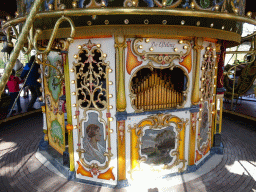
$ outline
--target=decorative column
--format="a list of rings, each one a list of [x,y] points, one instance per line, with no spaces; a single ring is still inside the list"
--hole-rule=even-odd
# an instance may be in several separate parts
[[[70,82],[69,69],[68,56],[68,52],[66,51],[61,51],[64,65],[65,84],[66,99],[67,123],[68,123],[66,127],[68,131],[68,149],[69,155],[70,171],[75,171],[74,158],[73,138],[73,133],[72,118],[71,101]]]
[[[193,81],[192,96],[191,101],[193,105],[197,105],[198,104],[200,99],[199,92],[199,87],[200,73],[201,55],[201,51],[203,48],[202,43],[203,45],[203,38],[195,38],[195,44],[194,48],[196,51],[194,55],[195,63],[194,61],[193,70]]]
[[[118,189],[119,187],[123,187],[127,185],[126,172],[126,144],[125,139],[126,141],[125,132],[126,132],[125,127],[125,120],[127,119],[126,106],[125,84],[125,71],[124,73],[125,65],[125,60],[124,58],[125,56],[126,40],[124,36],[117,36],[115,37],[116,59],[116,86],[117,92],[116,105],[117,111],[116,115],[117,121],[117,139],[118,137],[117,145],[118,155],[117,153],[118,159],[118,177],[117,175],[118,181]]]
[[[216,111],[215,122],[214,141],[214,147],[218,148],[222,148],[221,140],[221,136],[222,120],[222,115],[223,99],[225,90],[223,86],[223,73],[224,69],[225,53],[225,42],[221,42],[219,50],[217,50],[218,60],[218,67],[217,84],[217,88],[216,93],[217,91],[216,99],[215,104],[216,102]],[[220,152],[218,149],[219,154],[220,153],[224,152],[221,150]]]
[[[122,112],[124,112],[126,109],[126,105],[125,88],[125,84],[124,67],[125,69],[124,56],[125,52],[126,44],[124,36],[117,36],[115,39],[116,57],[116,64],[117,68],[116,72],[117,86],[117,96],[116,103],[117,111]]]

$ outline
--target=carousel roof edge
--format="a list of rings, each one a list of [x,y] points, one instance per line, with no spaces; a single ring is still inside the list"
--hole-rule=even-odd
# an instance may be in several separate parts
[[[241,36],[234,32],[227,31],[216,29],[200,27],[192,26],[188,26],[172,25],[170,26],[166,25],[162,25],[143,25],[139,27],[136,25],[103,25],[76,27],[76,32],[74,38],[75,39],[97,38],[114,36],[117,35],[123,35],[128,38],[135,37],[151,38],[152,37],[156,38],[169,39],[167,38],[191,39],[195,37],[202,37],[206,39],[212,39],[213,41],[218,40],[223,40],[227,41],[227,46],[235,46],[241,43]],[[61,28],[61,33],[56,33],[56,38],[67,38],[70,34],[70,28]],[[39,36],[38,40],[50,39],[53,29],[49,29],[47,30],[43,30],[43,33]],[[161,31],[161,33],[158,32]]]
[[[126,16],[133,15],[140,15],[157,16],[161,15],[176,16],[181,16],[199,18],[203,18],[220,19],[233,21],[247,23],[254,25],[256,25],[256,20],[251,18],[250,16],[241,16],[234,13],[229,13],[214,11],[216,12],[205,10],[184,9],[178,8],[157,8],[155,7],[151,8],[135,7],[130,8],[100,8],[102,9],[96,8],[91,8],[85,9],[81,8],[69,9],[40,12],[36,13],[35,19],[39,19],[52,17],[56,17],[67,16],[67,17],[74,16],[82,16],[105,15],[128,15]],[[2,28],[6,28],[10,26],[19,24],[26,21],[27,15],[25,16],[19,17],[11,19],[11,18],[6,22],[2,23]]]

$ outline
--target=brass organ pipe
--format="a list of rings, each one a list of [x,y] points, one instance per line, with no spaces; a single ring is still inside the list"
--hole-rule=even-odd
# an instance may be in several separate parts
[[[138,104],[137,108],[140,109],[141,107],[140,108],[141,103],[140,98],[141,100],[140,96],[141,98],[140,86],[138,86]]]
[[[148,96],[147,94],[148,100],[148,110],[150,110],[150,105],[151,107],[150,102],[150,88],[148,88]]]
[[[136,87],[136,105],[137,109],[139,105],[138,103],[139,99],[137,98],[139,97],[138,92],[138,87]]]
[[[167,93],[168,89],[167,91],[167,85],[165,83],[165,90],[164,88],[165,92],[165,95],[164,93],[165,100],[164,98],[165,102],[165,106],[163,107],[167,108]]]
[[[150,108],[148,109],[152,110],[152,95],[153,97],[152,92],[152,87],[150,87],[149,91],[150,89],[149,93],[150,92],[149,100],[150,98]]]
[[[167,106],[169,109],[170,105],[170,89],[168,87],[167,94]]]
[[[160,86],[162,87],[162,108],[164,108],[164,103],[165,105],[164,98],[164,93],[165,95],[164,89],[164,85]]]
[[[156,101],[156,93],[155,95],[156,90],[156,86],[154,84],[153,89],[153,109],[155,109]]]
[[[143,95],[144,85],[142,81],[141,86],[141,108],[143,108],[143,98],[144,100]]]
[[[175,108],[177,105],[177,91],[175,91]]]
[[[173,90],[171,88],[171,99],[170,97],[171,101],[171,107],[173,107]]]
[[[150,94],[149,96],[150,92],[149,89],[149,77],[148,77],[146,82],[147,86],[147,108],[149,111],[150,101],[150,96],[149,98]]]
[[[157,84],[157,97],[156,108],[159,109],[159,94],[160,96],[159,91],[159,86]]]
[[[159,100],[158,107],[161,108],[161,86],[159,81]]]
[[[164,83],[163,90],[163,108],[166,108],[166,88]]]

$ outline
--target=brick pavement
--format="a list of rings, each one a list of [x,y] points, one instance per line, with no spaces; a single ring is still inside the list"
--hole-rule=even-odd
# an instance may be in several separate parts
[[[25,117],[8,124],[1,124],[0,129],[0,191],[7,192],[42,191],[77,191],[75,192],[84,191],[89,192],[93,191],[98,192],[102,191],[107,192],[115,191],[119,192],[132,191],[141,191],[140,189],[128,188],[115,190],[111,188],[101,187],[70,181],[52,172],[46,167],[39,162],[35,156],[39,142],[43,135],[42,128],[42,114],[34,114],[29,117]],[[147,189],[147,191],[155,192],[162,191],[195,192],[215,191],[226,192],[245,192],[256,191],[256,127],[251,123],[246,123],[231,117],[224,117],[223,124],[222,140],[224,145],[224,154],[220,163],[209,172],[195,179],[182,184],[170,187],[162,187]]]

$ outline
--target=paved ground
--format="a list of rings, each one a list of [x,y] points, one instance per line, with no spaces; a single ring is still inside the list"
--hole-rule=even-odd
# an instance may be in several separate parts
[[[97,187],[93,186],[66,180],[66,179],[57,175],[52,172],[39,162],[35,156],[38,144],[42,136],[42,116],[38,114],[34,114],[29,117],[24,117],[8,125],[4,124],[0,124],[0,191],[12,191],[16,192],[21,191],[69,191],[67,192],[76,191],[96,192],[105,191],[114,191],[116,190],[103,187]],[[161,191],[176,191],[180,192],[201,191],[212,191],[239,192],[256,191],[256,128],[253,124],[240,122],[229,117],[224,117],[223,122],[223,130],[222,139],[225,149],[225,151],[222,159],[214,169],[198,178],[182,184],[170,187],[165,186],[156,188],[151,188],[147,190],[152,192]],[[115,191],[142,191],[139,189],[129,188]]]

